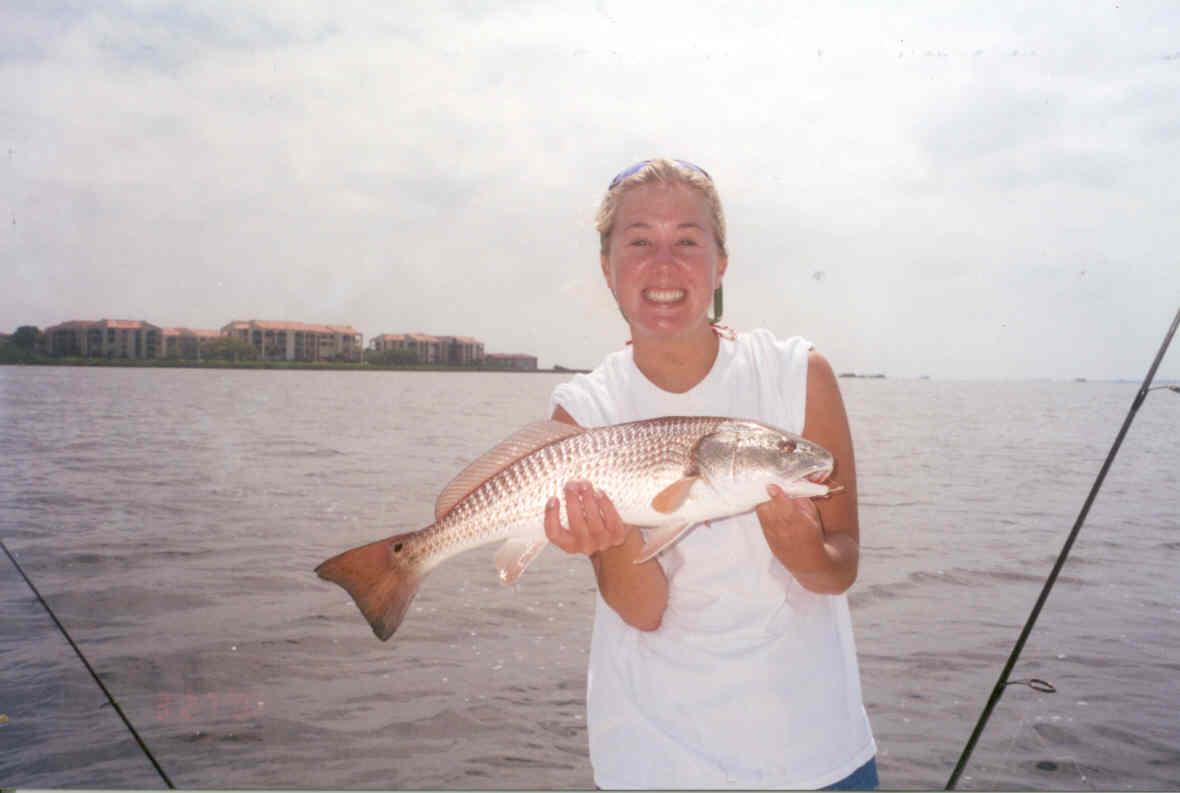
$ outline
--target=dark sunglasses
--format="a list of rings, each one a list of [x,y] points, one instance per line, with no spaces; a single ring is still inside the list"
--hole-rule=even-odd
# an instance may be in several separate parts
[[[639,162],[619,172],[611,181],[608,187],[608,190],[615,188],[619,183],[648,165],[653,160],[647,159]],[[711,182],[711,177],[704,169],[690,162],[678,159],[672,161],[693,171],[700,173]]]

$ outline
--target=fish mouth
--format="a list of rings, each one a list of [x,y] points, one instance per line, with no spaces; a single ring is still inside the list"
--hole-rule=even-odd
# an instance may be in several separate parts
[[[814,472],[805,476],[805,479],[816,484],[822,484],[830,477],[831,473],[830,471],[821,470],[821,471]]]

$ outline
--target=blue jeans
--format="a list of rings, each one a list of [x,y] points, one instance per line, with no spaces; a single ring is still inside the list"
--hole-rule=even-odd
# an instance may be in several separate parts
[[[843,779],[824,788],[824,790],[876,790],[879,784],[875,756],[859,768]]]

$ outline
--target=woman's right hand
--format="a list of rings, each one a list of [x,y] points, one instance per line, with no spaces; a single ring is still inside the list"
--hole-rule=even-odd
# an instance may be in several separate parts
[[[544,526],[549,541],[568,553],[592,555],[622,545],[626,539],[629,529],[622,521],[609,497],[585,480],[571,480],[564,487],[568,527],[562,525],[559,499],[553,496],[546,504]]]
[[[651,631],[659,627],[667,602],[667,580],[659,564],[654,559],[638,565],[634,563],[643,548],[643,538],[640,532],[624,524],[609,497],[594,488],[587,481],[575,480],[566,484],[565,496],[568,527],[561,525],[559,500],[554,496],[547,504],[545,514],[545,531],[550,542],[569,553],[587,555],[593,565],[600,593],[604,599],[626,623],[641,630]]]
[[[550,542],[568,553],[588,555],[594,570],[599,592],[607,604],[628,624],[640,630],[651,631],[659,628],[668,600],[668,583],[661,566],[654,558],[640,564],[634,563],[642,551],[644,541],[641,532],[623,523],[610,499],[584,480],[572,480],[564,486],[568,527],[561,525],[559,498],[552,497],[546,505],[544,524],[546,534]],[[556,406],[551,419],[575,426],[579,424],[560,406]]]

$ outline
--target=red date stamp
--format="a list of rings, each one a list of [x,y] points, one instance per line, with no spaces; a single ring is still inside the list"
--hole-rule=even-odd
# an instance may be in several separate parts
[[[245,692],[232,691],[230,692],[209,692],[204,694],[165,692],[157,694],[155,711],[157,722],[209,722],[225,719],[242,721],[257,715],[262,711],[264,703]]]

